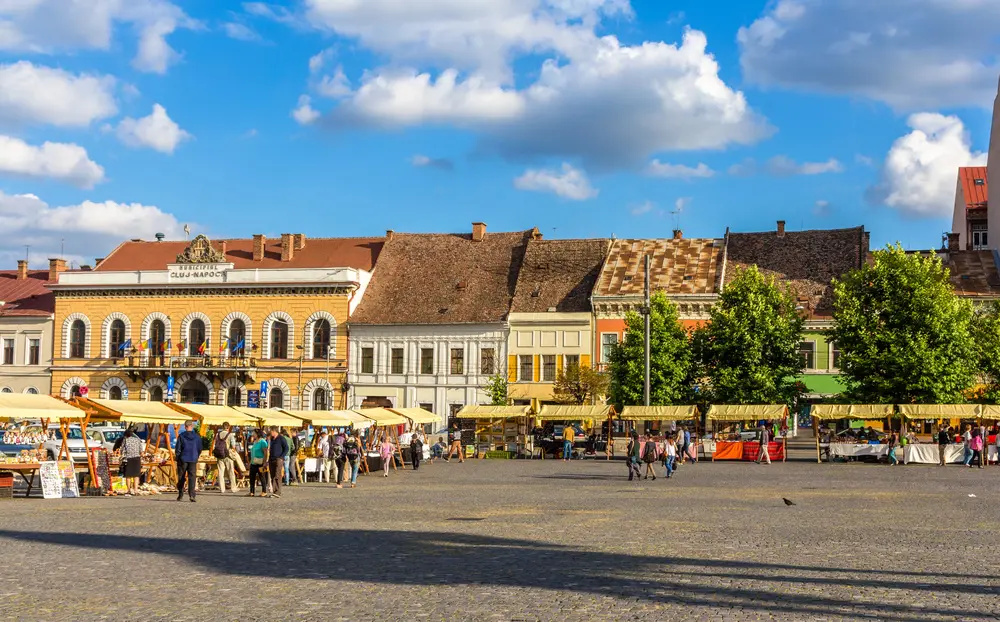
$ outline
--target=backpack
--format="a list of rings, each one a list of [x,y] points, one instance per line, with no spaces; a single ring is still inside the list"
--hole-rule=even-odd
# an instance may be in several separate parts
[[[357,443],[352,440],[346,443],[344,450],[344,452],[349,460],[352,461],[359,459],[359,449]]]
[[[328,459],[333,460],[340,460],[343,454],[343,446],[336,442],[331,442],[329,446]]]
[[[227,441],[229,437],[229,433],[220,433],[216,435],[213,446],[213,456],[218,459],[229,458],[229,453]]]
[[[649,440],[645,442],[643,457],[643,461],[647,463],[651,463],[655,462],[656,456],[656,442]]]

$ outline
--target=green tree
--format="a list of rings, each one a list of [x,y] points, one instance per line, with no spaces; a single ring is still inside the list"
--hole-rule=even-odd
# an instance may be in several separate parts
[[[507,374],[502,371],[489,377],[484,387],[491,400],[491,405],[498,406],[505,406],[509,405],[509,384]]]
[[[593,404],[596,399],[607,394],[609,385],[609,379],[607,375],[587,366],[574,365],[561,372],[556,379],[553,389],[555,400],[562,403],[576,405]]]
[[[973,316],[972,327],[973,338],[977,353],[976,358],[978,373],[978,380],[981,385],[976,392],[975,401],[981,401],[994,404],[1000,402],[1000,303],[993,302],[976,309]]]
[[[663,293],[656,293],[651,297],[650,322],[650,405],[666,405],[688,403],[691,398],[692,378],[692,358],[688,335],[679,323],[677,308]],[[626,314],[626,334],[623,342],[611,350],[609,363],[610,393],[611,402],[619,409],[627,405],[643,405],[644,394],[644,317],[634,312]]]
[[[973,311],[971,303],[955,295],[946,269],[937,255],[925,256],[906,253],[898,244],[873,253],[873,262],[834,282],[834,328],[826,332],[838,345],[841,355],[839,367],[849,398],[860,402],[883,403],[950,403],[966,401],[964,393],[973,383],[977,365],[977,351],[973,339]]]
[[[755,265],[738,272],[720,295],[719,302],[711,308],[709,321],[694,333],[693,346],[699,365],[699,375],[707,384],[705,397],[723,404],[793,404],[803,389],[793,378],[803,370],[804,364],[798,352],[804,320],[797,310],[793,293],[777,285],[773,277],[765,276]]]

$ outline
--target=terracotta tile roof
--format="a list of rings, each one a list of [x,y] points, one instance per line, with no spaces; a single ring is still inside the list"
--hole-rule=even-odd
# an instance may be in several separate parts
[[[589,299],[607,253],[610,239],[572,239],[568,240],[532,240],[528,243],[526,253],[518,276],[511,312],[528,313],[541,313],[553,308],[558,312],[589,312],[591,308]]]
[[[476,243],[469,234],[406,234],[394,233],[383,249],[371,282],[358,308],[352,316],[351,323],[369,325],[491,323],[503,321],[508,314],[526,247],[533,231],[509,233],[487,233],[482,241]]]
[[[958,175],[959,183],[964,201],[967,209],[978,209],[986,207],[988,199],[988,188],[987,167],[960,167]],[[976,184],[976,180],[981,180],[981,183]]]
[[[717,291],[721,272],[724,242],[720,239],[671,239],[626,239],[614,241],[594,292],[594,296],[629,296],[642,295],[644,291],[644,257],[651,253],[651,291],[663,291],[668,294],[710,294]]]
[[[49,271],[29,271],[25,280],[17,280],[17,270],[12,271],[0,271],[0,300],[4,303],[0,308],[0,317],[11,316],[48,316],[54,314],[54,296],[47,287]]]
[[[992,251],[952,251],[947,253],[948,257],[945,265],[950,271],[950,279],[957,294],[961,296],[1000,296],[1000,277]]]
[[[863,227],[845,229],[787,231],[781,236],[775,231],[756,233],[731,233],[728,240],[726,282],[730,282],[740,267],[756,265],[764,272],[789,285],[813,315],[827,316],[832,310],[832,280],[862,265],[868,255],[868,236]]]
[[[253,239],[238,239],[212,240],[212,247],[221,250],[222,244],[226,245],[225,259],[234,264],[234,269],[323,268],[346,267],[371,271],[384,244],[385,238],[307,238],[304,248],[295,250],[292,261],[281,262],[281,238],[273,238],[266,241],[264,259],[258,263],[253,260]],[[99,272],[110,271],[165,270],[168,264],[176,263],[176,259],[191,243],[183,241],[128,241],[121,244],[94,269]]]

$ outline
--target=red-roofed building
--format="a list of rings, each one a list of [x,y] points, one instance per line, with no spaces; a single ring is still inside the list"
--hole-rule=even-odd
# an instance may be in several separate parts
[[[54,310],[54,296],[47,288],[47,283],[66,265],[60,260],[51,260],[49,271],[30,270],[26,259],[18,262],[18,270],[0,271],[0,393],[23,393],[48,394],[51,383],[51,360]]]
[[[959,248],[966,250],[984,250],[989,248],[987,215],[988,207],[988,172],[985,166],[959,167],[953,218],[952,232],[959,234]]]

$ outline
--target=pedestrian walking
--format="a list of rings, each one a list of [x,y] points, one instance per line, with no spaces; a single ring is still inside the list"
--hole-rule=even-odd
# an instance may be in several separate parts
[[[667,478],[671,478],[673,474],[676,461],[676,444],[673,436],[668,436],[664,444],[664,465]]]
[[[124,464],[124,475],[126,483],[128,489],[127,496],[138,495],[139,481],[142,469],[141,459],[142,449],[142,442],[131,427],[124,432],[122,447],[122,461]]]
[[[939,429],[938,436],[939,466],[945,466],[946,454],[947,447],[951,442],[949,428],[949,424],[945,424]]]
[[[962,437],[963,445],[963,464],[970,467],[973,456],[973,450],[971,446],[972,434],[971,428],[967,423],[963,427]]]
[[[289,432],[287,428],[281,428],[279,431],[280,435],[284,438],[289,452],[284,456],[283,463],[283,480],[285,486],[290,486],[293,480],[292,462],[292,458],[295,441],[294,440],[294,435]]]
[[[410,444],[411,460],[414,472],[419,469],[419,468],[422,457],[424,444],[422,439],[422,435],[418,433],[414,433],[411,438]]]
[[[564,426],[563,435],[563,458],[564,462],[569,462],[572,457],[573,446],[575,439],[575,430],[572,425],[568,424]]]
[[[318,467],[319,465],[318,480],[321,484],[325,477],[326,483],[330,483],[330,450],[331,442],[328,434],[325,430],[320,433],[317,445]]]
[[[899,464],[896,453],[898,438],[896,432],[891,432],[887,442],[888,452],[888,460],[890,466]]]
[[[184,494],[184,488],[186,483],[189,498],[191,502],[195,502],[196,491],[197,465],[200,457],[202,445],[201,437],[193,429],[193,421],[187,421],[184,425],[185,430],[178,435],[175,447],[175,456],[178,474],[177,488],[178,492],[177,501],[182,501]]]
[[[983,468],[982,462],[982,454],[984,447],[984,439],[978,426],[971,431],[970,448],[973,453],[972,458],[968,465],[971,469],[974,466],[973,463],[981,469]]]
[[[268,467],[271,484],[271,496],[274,498],[280,498],[281,485],[284,474],[284,467],[290,454],[287,438],[279,433],[279,428],[275,426],[270,428],[270,439],[268,457]]]
[[[346,437],[342,432],[339,432],[329,439],[328,463],[328,467],[332,472],[333,480],[329,478],[330,474],[328,472],[328,482],[332,481],[335,480],[338,488],[342,487],[342,481],[344,473],[343,444]]]
[[[362,445],[359,431],[354,431],[353,435],[347,438],[344,445],[344,457],[346,461],[346,465],[350,467],[350,487],[355,488],[358,473],[362,456]]]
[[[385,479],[388,477],[389,467],[393,464],[395,447],[387,434],[381,442],[379,449]]]
[[[769,426],[761,425],[759,429],[759,449],[758,456],[755,462],[760,465],[763,461],[770,466],[771,462],[769,454],[770,430]]]
[[[235,437],[228,422],[224,422],[221,430],[216,435],[213,444],[213,456],[217,459],[218,485],[221,493],[226,494],[226,478],[229,478],[231,493],[236,493],[236,479],[235,462],[232,457],[235,446]]]
[[[628,480],[638,479],[640,475],[640,469],[639,465],[641,449],[637,432],[632,429],[626,449],[626,459],[629,472]]]
[[[646,471],[642,479],[648,479],[651,474],[654,481],[656,480],[654,465],[659,458],[659,444],[650,436],[642,443],[642,447],[640,453],[640,458],[646,467]]]
[[[249,474],[249,497],[255,496],[256,486],[259,480],[260,488],[260,497],[266,496],[268,488],[268,483],[266,479],[267,459],[267,455],[269,447],[269,443],[262,432],[254,430],[251,434],[249,445],[249,457],[250,461]]]
[[[464,451],[462,446],[461,431],[457,423],[453,422],[449,434],[449,436],[451,443],[449,451],[445,461],[449,463],[453,453],[457,452],[461,463],[464,463]]]

